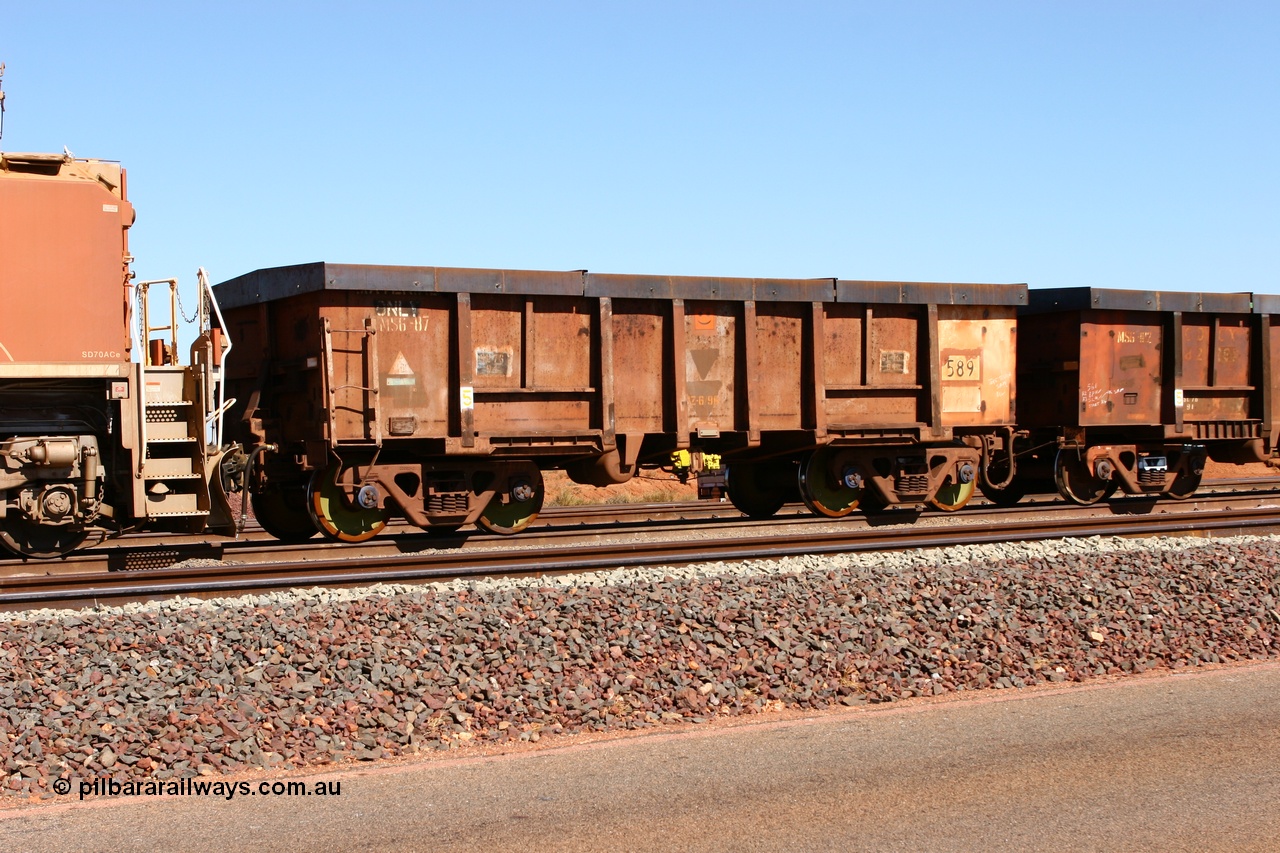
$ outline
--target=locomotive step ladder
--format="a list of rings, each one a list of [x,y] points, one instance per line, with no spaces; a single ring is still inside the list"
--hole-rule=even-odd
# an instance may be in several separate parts
[[[209,489],[205,476],[205,456],[203,442],[203,418],[191,371],[183,366],[147,366],[144,376],[145,437],[141,470],[146,498],[145,514],[149,519],[206,516],[210,507]]]
[[[198,310],[194,319],[198,337],[192,345],[190,365],[182,365],[178,358],[178,335],[179,301],[176,280],[141,282],[137,287],[140,304],[141,360],[138,367],[140,444],[136,474],[135,500],[140,515],[150,519],[192,519],[218,526],[230,520],[230,510],[216,470],[226,448],[222,446],[222,415],[233,402],[222,399],[223,359],[230,347],[219,325],[213,326],[211,312],[221,319],[203,268],[198,273]],[[151,326],[148,300],[149,288],[159,284],[168,288],[169,316],[167,325]],[[163,337],[151,338],[154,332],[168,333]]]

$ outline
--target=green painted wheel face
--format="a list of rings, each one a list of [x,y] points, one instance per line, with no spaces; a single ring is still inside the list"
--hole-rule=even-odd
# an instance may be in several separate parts
[[[976,481],[971,481],[966,484],[951,482],[944,484],[935,495],[931,502],[934,506],[945,511],[957,511],[968,503],[975,493]]]
[[[803,501],[815,514],[831,517],[844,517],[859,505],[865,490],[849,488],[833,471],[833,462],[837,453],[829,448],[820,448],[812,453],[799,467],[798,482]]]
[[[346,542],[358,542],[367,540],[385,528],[389,515],[385,508],[352,508],[346,504],[342,490],[335,482],[340,469],[335,465],[323,471],[316,472],[308,489],[308,509],[317,527],[328,538]]]
[[[542,507],[544,499],[544,491],[542,479],[539,472],[535,482],[532,477],[517,477],[509,487],[509,492],[505,494],[507,501],[503,502],[503,493],[495,494],[476,522],[477,526],[491,533],[509,535],[521,532],[536,518]],[[514,499],[510,492],[520,492],[527,493],[530,488],[533,492],[532,496],[522,501]]]

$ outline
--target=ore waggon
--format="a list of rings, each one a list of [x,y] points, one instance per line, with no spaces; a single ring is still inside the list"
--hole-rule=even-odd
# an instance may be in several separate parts
[[[286,539],[323,534],[347,542],[369,538],[397,514],[426,530],[453,530],[470,522],[498,534],[524,530],[543,505],[543,469],[564,468],[577,483],[622,484],[646,467],[669,465],[673,453],[719,455],[727,466],[727,495],[748,516],[771,516],[795,491],[817,513],[838,518],[862,504],[930,503],[948,511],[964,506],[994,458],[1011,452],[1017,308],[1027,302],[1026,286],[611,275],[590,273],[313,264],[258,270],[214,288],[238,354],[226,381],[237,403],[230,414],[247,454],[262,457],[248,485],[255,514],[266,529]]]
[[[176,316],[157,327],[147,321],[148,292],[161,288],[175,312],[176,282],[133,282],[127,237],[135,215],[126,193],[126,172],[118,164],[60,154],[0,153],[0,464],[0,544],[23,557],[52,557],[67,553],[85,541],[130,530],[230,530],[230,517],[218,470],[225,452],[218,431],[221,362],[228,344],[203,310],[199,311],[199,334],[186,365],[178,364]],[[131,332],[136,318],[141,341],[161,332],[155,341],[141,347]]]
[[[1029,304],[1020,310],[1018,359],[1019,427],[1015,442],[1017,475],[1006,489],[983,488],[996,502],[1013,503],[1035,484],[1052,481],[1063,498],[1087,506],[1115,493],[1187,499],[1199,488],[1206,459],[1231,463],[1266,462],[1275,459],[1280,429],[1278,382],[1280,331],[1273,327],[1272,316],[1280,306],[1278,298],[1256,294],[1112,290],[1083,287],[1031,290]],[[1010,473],[1001,466],[995,477]]]

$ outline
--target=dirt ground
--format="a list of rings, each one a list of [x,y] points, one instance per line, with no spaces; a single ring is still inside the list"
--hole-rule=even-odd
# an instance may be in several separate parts
[[[1204,479],[1226,479],[1269,476],[1280,477],[1280,470],[1269,466],[1264,463],[1252,463],[1241,465],[1236,465],[1216,462],[1209,460],[1205,465]]]
[[[684,485],[672,476],[661,472],[650,472],[634,478],[628,483],[605,487],[584,486],[574,483],[563,471],[545,471],[544,475],[545,491],[545,506],[577,506],[601,504],[649,503],[684,501],[697,499],[696,479],[692,477]]]

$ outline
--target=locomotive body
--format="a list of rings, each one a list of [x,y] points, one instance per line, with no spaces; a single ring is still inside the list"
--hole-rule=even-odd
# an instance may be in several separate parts
[[[601,275],[585,273],[312,264],[256,271],[216,286],[230,333],[258,360],[237,361],[228,379],[245,450],[272,447],[250,485],[255,512],[266,528],[289,539],[322,533],[351,542],[376,534],[391,514],[402,514],[419,527],[454,529],[469,522],[502,533],[524,529],[542,506],[542,469],[563,467],[576,481],[598,485],[626,482],[642,468],[666,464],[679,451],[719,455],[727,465],[727,494],[748,515],[771,515],[796,491],[816,512],[839,517],[866,500],[881,504],[932,502],[946,509],[962,506],[992,454],[1007,450],[1012,426],[1016,307],[1027,299],[1025,286]]]
[[[194,349],[205,370],[175,365],[172,344],[147,347],[160,358],[131,358],[137,351],[131,330],[133,294],[126,234],[135,216],[126,194],[125,172],[117,164],[53,154],[0,154],[0,401],[0,543],[22,556],[45,557],[67,553],[88,538],[140,527],[203,529],[208,521],[225,525],[230,518],[210,501],[208,464],[219,457],[206,444],[205,409],[215,386],[213,344],[206,333]]]

